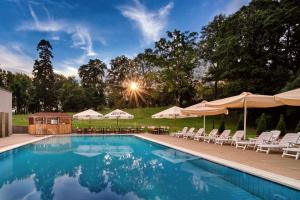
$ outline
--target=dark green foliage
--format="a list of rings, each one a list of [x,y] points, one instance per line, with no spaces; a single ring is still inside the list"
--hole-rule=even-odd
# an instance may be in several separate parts
[[[236,130],[243,130],[244,129],[243,120],[244,122],[243,118],[243,115],[241,114],[239,118],[239,119]]]
[[[300,119],[296,127],[295,131],[296,133],[300,132]]]
[[[280,130],[282,135],[285,135],[286,133],[286,125],[284,119],[284,117],[281,113],[279,121],[276,127],[276,130]]]
[[[267,130],[267,122],[265,114],[264,113],[259,117],[258,121],[256,133],[259,134]]]
[[[226,129],[225,126],[225,118],[223,115],[221,118],[221,122],[219,128],[218,127],[218,132],[221,133]]]
[[[53,58],[52,51],[52,47],[50,43],[46,40],[42,40],[38,43],[37,50],[39,54],[39,59],[35,60],[35,61],[32,74],[33,74],[33,84],[35,92],[35,99],[36,103],[35,105],[36,111],[51,111],[57,109],[57,103],[56,99],[54,86],[55,80],[52,63],[51,59]]]

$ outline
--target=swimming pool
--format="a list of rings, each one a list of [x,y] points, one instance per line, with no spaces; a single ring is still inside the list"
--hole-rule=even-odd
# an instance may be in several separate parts
[[[208,161],[167,147],[132,136],[59,136],[42,140],[38,142],[5,152],[0,154],[0,200],[9,200],[26,199],[30,200],[41,199],[45,200],[52,199],[70,199],[74,200],[91,199],[153,199],[157,200],[180,199],[232,199],[272,199],[276,200],[291,199],[300,199],[300,192],[296,190]]]

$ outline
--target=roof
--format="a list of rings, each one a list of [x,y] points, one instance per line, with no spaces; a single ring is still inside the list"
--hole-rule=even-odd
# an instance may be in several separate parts
[[[37,112],[39,113],[34,113],[28,116],[31,117],[58,117],[71,118],[71,116],[66,113],[56,112]]]

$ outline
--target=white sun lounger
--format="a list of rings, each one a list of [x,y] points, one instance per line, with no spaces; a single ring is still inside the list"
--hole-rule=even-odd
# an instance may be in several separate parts
[[[218,136],[217,136],[213,139],[215,143],[215,145],[217,141],[223,139],[227,139],[231,136],[230,135],[231,130],[225,130]]]
[[[174,136],[179,137],[183,136],[184,133],[185,135],[186,131],[187,133],[188,127],[184,127],[182,130],[174,134]]]
[[[210,143],[212,141],[216,138],[218,133],[218,129],[213,129],[209,134],[209,135],[204,137],[204,142]]]
[[[183,133],[183,139],[189,139],[187,138],[194,135],[194,132],[195,128],[194,127],[190,128],[184,135]]]
[[[257,151],[255,152],[261,152],[259,151],[266,152],[268,155],[271,150],[283,150],[281,149],[286,148],[293,147],[294,144],[296,144],[300,136],[299,134],[293,133],[287,133],[278,143],[277,141],[270,144],[264,144],[258,145]]]
[[[200,128],[196,134],[195,134],[193,138],[195,139],[193,140],[199,141],[205,137],[205,132],[204,128]]]
[[[282,157],[286,156],[290,156],[295,157],[296,160],[298,160],[300,156],[300,136],[299,136],[298,140],[295,145],[295,147],[293,147],[283,148],[283,152]],[[300,132],[296,134],[300,135]]]
[[[232,137],[230,136],[227,137],[229,138],[219,138],[215,139],[215,144],[219,144],[222,145],[228,143],[232,145],[234,144],[234,146],[236,142],[241,140],[244,136],[244,131],[240,130],[236,131]]]
[[[195,132],[191,135],[188,137],[191,139],[193,139],[198,136],[204,133],[204,128],[199,128],[197,132]]]
[[[271,141],[272,137],[272,133],[270,132],[263,132],[258,136],[259,137],[253,140],[252,139],[245,141],[247,140],[237,141],[236,144],[236,148],[242,148],[244,150],[248,147],[253,147],[254,150],[258,145],[262,144],[266,144],[266,143]]]

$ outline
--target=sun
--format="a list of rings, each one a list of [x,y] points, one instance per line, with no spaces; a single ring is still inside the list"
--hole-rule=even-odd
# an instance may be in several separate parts
[[[137,82],[131,81],[133,82],[130,82],[129,86],[130,90],[134,92],[139,90],[139,86]]]

